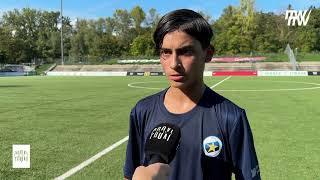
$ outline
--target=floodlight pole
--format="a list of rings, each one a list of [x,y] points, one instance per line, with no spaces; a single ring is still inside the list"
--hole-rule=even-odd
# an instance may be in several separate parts
[[[63,36],[63,0],[61,0],[61,8],[60,12],[61,16],[61,64],[64,65],[64,51]]]

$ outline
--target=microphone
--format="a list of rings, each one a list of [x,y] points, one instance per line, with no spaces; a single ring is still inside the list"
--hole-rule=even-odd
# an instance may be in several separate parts
[[[162,123],[153,128],[146,141],[145,148],[145,155],[146,157],[149,161],[148,165],[156,163],[160,163],[169,164],[173,159],[179,146],[180,139],[181,137],[180,128],[175,125],[167,123]]]

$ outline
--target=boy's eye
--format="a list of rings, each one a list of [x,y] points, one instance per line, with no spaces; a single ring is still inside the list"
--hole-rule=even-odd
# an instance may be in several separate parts
[[[164,50],[160,50],[160,57],[166,59],[164,58],[168,58],[171,54],[171,51],[170,50],[162,49]]]
[[[181,50],[180,54],[182,55],[189,56],[193,55],[193,50],[191,49],[185,49]]]
[[[170,50],[162,50],[161,49],[160,54],[170,54],[171,53]]]

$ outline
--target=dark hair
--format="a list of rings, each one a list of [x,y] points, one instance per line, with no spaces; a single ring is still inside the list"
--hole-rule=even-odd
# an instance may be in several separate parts
[[[164,36],[168,33],[176,30],[180,30],[184,32],[198,40],[201,44],[202,48],[207,48],[210,44],[211,39],[213,35],[211,27],[209,24],[200,14],[188,9],[180,9],[168,13],[161,18],[159,22],[153,35],[154,43],[155,41],[156,49],[158,50],[161,48],[163,41]]]

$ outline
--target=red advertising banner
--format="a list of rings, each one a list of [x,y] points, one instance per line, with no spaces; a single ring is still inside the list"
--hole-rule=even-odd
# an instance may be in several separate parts
[[[257,71],[215,71],[217,72],[212,72],[212,76],[257,76]]]

